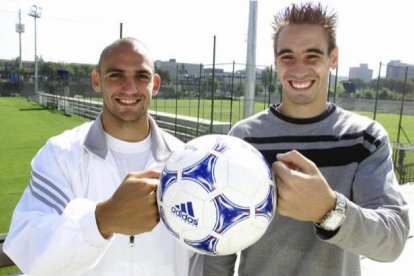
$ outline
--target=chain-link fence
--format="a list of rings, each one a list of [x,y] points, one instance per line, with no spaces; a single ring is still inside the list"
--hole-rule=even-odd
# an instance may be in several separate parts
[[[151,112],[158,120],[160,125],[178,137],[186,141],[197,136],[218,131],[225,133],[236,122],[243,118],[243,111],[246,104],[244,97],[244,64],[230,63],[232,64],[220,64],[213,69],[211,65],[197,65],[199,74],[188,74],[184,64],[176,65],[184,70],[176,70],[174,78],[167,74],[158,94],[152,101]],[[404,181],[413,179],[414,152],[412,147],[414,134],[414,121],[413,81],[406,78],[399,80],[391,80],[381,77],[379,81],[375,80],[367,84],[362,84],[355,81],[355,90],[349,90],[349,86],[352,80],[342,81],[333,86],[333,80],[330,85],[330,100],[347,109],[356,111],[381,122],[386,128],[394,145],[395,167],[401,171],[400,178]],[[39,83],[39,88],[42,92],[37,95],[33,94],[33,83],[22,80],[14,83],[6,82],[0,83],[0,93],[4,96],[20,96],[37,101],[45,107],[60,110],[67,114],[75,114],[88,119],[93,119],[99,113],[102,103],[101,94],[94,92],[90,84],[90,75],[74,75],[67,78],[43,78]],[[272,103],[280,101],[281,95],[277,77],[271,66],[258,67],[256,78],[254,112],[258,112],[265,109]],[[165,74],[162,68],[158,68],[161,74]],[[42,97],[38,95],[48,95]]]
[[[229,63],[233,58],[222,45],[216,49],[215,42],[209,57],[204,51],[200,60],[193,60],[191,64],[175,60],[158,60],[155,55],[155,66],[162,79],[162,85],[158,95],[152,100],[151,111],[165,129],[184,140],[197,136],[218,131],[224,132],[244,117],[246,105],[253,105],[254,113],[265,109],[272,103],[281,101],[281,88],[270,59],[268,65],[256,66],[256,82],[254,90],[254,102],[249,102],[245,95],[246,64],[238,61]],[[372,70],[367,67],[360,68],[357,74],[345,79],[338,76],[338,71],[332,71],[329,86],[329,100],[348,110],[354,110],[382,123],[390,134],[394,147],[395,167],[402,168],[414,162],[412,147],[414,134],[414,66],[396,61],[380,63],[374,76]],[[94,92],[90,83],[90,73],[96,64],[70,64],[49,62],[42,57],[42,47],[38,47],[38,75],[36,79],[34,62],[22,60],[18,57],[13,60],[0,60],[0,96],[5,97],[19,96],[41,102],[41,108],[48,108],[61,111],[66,114],[75,114],[92,120],[102,106],[101,94]],[[39,44],[53,36],[55,45],[50,51],[63,51],[61,45],[71,45],[92,39],[96,42],[79,45],[83,54],[97,61],[101,48],[96,45],[104,45],[120,36],[135,36],[138,27],[128,24],[123,24],[108,18],[100,22],[51,17],[46,14],[39,19]],[[0,10],[1,17],[8,32],[16,32],[15,25],[17,18],[17,11]],[[22,21],[30,27],[26,28],[26,36],[33,33],[32,19],[23,11]],[[34,93],[34,81],[37,80],[39,91],[48,95],[40,97]],[[36,46],[23,40],[23,57],[26,49]],[[197,42],[193,38],[188,43],[194,43],[194,53],[197,49]],[[59,32],[51,32],[50,26],[58,27]],[[61,54],[72,54],[77,55],[76,51],[69,51]],[[218,37],[219,45],[227,38]],[[410,171],[402,173],[405,177],[411,175]],[[257,47],[258,54],[264,47]],[[20,47],[16,44],[16,56]],[[223,53],[226,53],[226,61],[223,61]],[[400,158],[400,152],[404,152],[404,158]],[[161,45],[151,45],[157,49]],[[8,131],[16,131],[12,126]],[[206,65],[205,60],[213,61]],[[397,162],[403,160],[402,166]],[[216,63],[215,56],[220,58]]]
[[[239,63],[195,64],[179,63],[174,60],[167,63],[156,62],[156,69],[162,78],[162,86],[152,102],[151,109],[152,113],[163,127],[178,137],[186,141],[197,136],[218,131],[225,133],[236,122],[242,119],[246,102],[244,97],[245,89],[245,64]],[[414,135],[414,67],[380,63],[378,78],[368,82],[358,79],[338,80],[334,71],[331,75],[329,87],[329,100],[346,109],[356,111],[381,122],[386,128],[394,145],[395,165],[401,172],[400,177],[403,181],[412,180],[414,176],[411,168],[414,163],[413,141]],[[62,110],[67,114],[75,114],[88,119],[93,119],[99,113],[102,103],[101,94],[94,92],[91,86],[90,74],[71,74],[69,70],[80,71],[79,67],[72,67],[68,69],[58,69],[47,73],[40,71],[39,86],[40,94],[49,95],[45,98],[34,94],[33,81],[29,74],[15,77],[15,82],[8,78],[0,83],[0,95],[5,96],[19,96],[34,100],[49,108]],[[265,110],[270,104],[281,101],[281,88],[273,68],[269,66],[257,66],[256,75],[254,113]],[[383,76],[380,74],[386,70],[387,75]],[[94,66],[82,69],[92,70]],[[399,164],[396,160],[402,160]]]

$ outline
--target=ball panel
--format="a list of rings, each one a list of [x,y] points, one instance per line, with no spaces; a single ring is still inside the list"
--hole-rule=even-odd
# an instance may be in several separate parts
[[[218,157],[210,154],[206,154],[200,161],[188,166],[182,170],[182,179],[190,179],[197,182],[204,187],[207,191],[213,191],[215,188],[215,170],[214,170]]]
[[[219,255],[226,255],[234,253],[242,250],[253,244],[255,242],[263,235],[267,227],[261,227],[262,225],[257,226],[250,220],[245,220],[237,223],[225,233],[222,236],[218,241],[216,245],[216,250]]]
[[[165,168],[164,169],[161,174],[160,178],[160,182],[159,186],[157,190],[158,194],[158,201],[159,201],[163,202],[165,193],[172,184],[177,182],[177,172],[175,171],[171,171]]]
[[[193,165],[199,162],[205,157],[208,152],[194,147],[189,146],[185,146],[184,149],[173,152],[172,154],[167,161],[166,164],[167,169],[172,171],[185,168]]]
[[[162,216],[175,231],[174,232],[186,239],[198,240],[201,239],[212,230],[215,224],[216,218],[214,215],[207,216],[206,214],[215,214],[216,208],[213,203],[207,200],[208,195],[208,191],[205,190],[202,185],[199,185],[195,182],[184,179],[177,185],[171,185],[164,195],[165,200],[160,203],[163,208]]]
[[[267,218],[268,221],[272,221],[271,220],[275,211],[276,205],[276,194],[275,189],[273,185],[269,185],[269,189],[266,196],[265,196],[263,201],[261,203],[257,204],[255,208],[255,212],[256,216],[261,216]]]
[[[169,221],[166,217],[165,215],[165,211],[163,206],[159,206],[159,210],[161,219],[162,220],[166,227],[170,232],[176,239],[180,239],[179,234],[175,231],[173,226],[171,226]]]
[[[205,136],[201,136],[189,141],[186,145],[194,148],[200,151],[205,151],[209,152],[213,149],[214,149],[216,145],[220,135],[203,135]]]
[[[217,255],[219,254],[216,249],[216,246],[219,240],[219,238],[209,235],[204,238],[204,239],[197,241],[184,240],[184,243],[188,246],[193,250],[199,253],[204,254],[213,255]]]
[[[250,216],[250,206],[241,206],[231,201],[225,196],[223,194],[218,196],[214,200],[216,207],[216,213],[217,219],[213,231],[220,234],[224,233],[236,224],[240,223],[240,222],[249,218]]]

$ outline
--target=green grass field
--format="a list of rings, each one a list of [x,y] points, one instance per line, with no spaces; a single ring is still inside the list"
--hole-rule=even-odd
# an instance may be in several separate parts
[[[212,118],[212,112],[211,108],[212,104],[212,99],[201,99],[199,102],[196,98],[188,99],[180,99],[177,101],[174,99],[162,99],[155,97],[152,102],[150,110],[171,113],[175,114],[177,109],[177,113],[183,115],[208,119]],[[220,121],[229,122],[231,117],[231,123],[233,124],[243,118],[243,101],[235,100],[232,103],[230,100],[214,99],[213,120]],[[268,107],[268,103],[262,103],[256,102],[254,106],[254,111],[255,113],[263,110]]]
[[[19,98],[0,98],[0,127],[1,131],[0,140],[0,183],[1,187],[0,192],[0,232],[7,232],[12,212],[29,180],[30,172],[30,164],[31,160],[35,154],[46,141],[50,137],[84,122],[83,118],[75,117],[68,117],[58,112],[42,108],[36,103]]]
[[[48,138],[84,122],[85,120],[76,116],[68,117],[57,111],[42,108],[36,103],[20,98],[0,98],[0,127],[1,131],[0,140],[1,153],[0,158],[0,232],[7,232],[13,210],[28,183],[30,175],[30,161]],[[177,109],[175,100],[161,100],[153,101],[151,109],[166,112],[175,113],[176,108],[179,114],[197,116],[199,104],[197,100],[182,99],[177,102]],[[399,115],[395,114],[377,114],[377,119],[389,132],[391,141],[395,141],[397,135]],[[216,99],[214,103],[214,120],[228,121],[230,117],[230,101]],[[414,139],[414,116],[404,115],[402,124],[407,136]],[[241,102],[234,101],[232,107],[232,124],[242,118],[243,107]],[[211,100],[201,100],[200,105],[200,116],[209,119],[211,115]],[[265,109],[268,104],[255,103],[255,112]],[[360,113],[372,118],[372,113]],[[414,154],[406,157],[414,161]],[[401,142],[407,142],[401,133]]]
[[[397,141],[398,128],[399,122],[399,114],[393,114],[377,113],[376,120],[384,126],[388,133],[391,141]],[[401,123],[403,131],[400,131],[400,137],[399,141],[402,143],[410,143],[408,142],[414,143],[414,116],[404,115]],[[373,113],[369,112],[358,112],[359,114],[364,115],[370,118],[373,118]],[[404,131],[406,133],[409,140],[408,141],[403,132]]]
[[[197,117],[199,113],[200,118],[211,119],[211,100],[206,99],[198,101],[197,99],[181,99],[177,101],[174,99],[160,99],[154,98],[151,106],[151,110],[172,113],[178,112],[178,114]],[[229,100],[223,100],[217,99],[214,101],[213,120],[229,122],[231,114],[231,123],[233,124],[243,118],[243,101],[233,101],[232,106],[232,111],[230,114],[230,106],[231,104]],[[397,137],[399,120],[399,114],[394,114],[376,113],[376,121],[382,124],[389,134],[391,141],[396,141]],[[402,127],[410,141],[407,140],[402,131],[400,133],[400,143],[414,143],[414,116],[410,115],[404,115],[402,119]],[[256,102],[254,106],[255,113],[263,110],[268,107],[268,103],[262,103]],[[364,112],[354,111],[360,114],[373,119],[373,112]]]

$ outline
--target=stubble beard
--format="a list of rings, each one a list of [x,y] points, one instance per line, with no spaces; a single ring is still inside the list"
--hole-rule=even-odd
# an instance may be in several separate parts
[[[111,121],[120,127],[124,128],[127,127],[131,126],[135,126],[141,122],[142,120],[146,120],[148,115],[148,109],[143,105],[141,106],[140,106],[138,110],[130,111],[120,111],[112,110],[105,106],[104,107],[104,113],[106,110],[106,113]]]

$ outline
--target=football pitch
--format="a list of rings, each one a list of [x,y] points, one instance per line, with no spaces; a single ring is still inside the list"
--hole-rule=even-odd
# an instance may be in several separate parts
[[[0,97],[0,177],[0,233],[7,232],[13,210],[28,183],[30,175],[30,163],[32,158],[45,142],[51,137],[86,121],[78,116],[66,116],[58,111],[44,108],[35,103],[22,98],[12,98]],[[171,100],[167,102],[157,101],[157,110],[164,112],[168,111],[174,113],[176,109],[179,114],[197,116],[198,103],[196,100],[182,100]],[[397,136],[399,118],[399,114],[377,114],[377,120],[386,128],[390,135],[391,141],[395,141]],[[215,104],[215,120],[226,121],[226,114],[230,114],[230,102],[217,100]],[[402,125],[407,136],[414,140],[414,116],[404,114]],[[207,102],[200,102],[200,117],[204,113],[204,118],[210,118],[211,112],[210,106]],[[243,109],[240,102],[233,102],[233,114],[240,114]],[[258,102],[255,107],[256,112],[264,109],[268,106]],[[401,142],[408,143],[402,132],[399,137]],[[364,113],[364,115],[372,118],[372,113]],[[162,107],[169,105],[168,110],[163,110]],[[414,159],[414,155],[406,157]],[[153,103],[151,110],[155,108]],[[237,121],[232,119],[233,124]]]
[[[12,212],[28,182],[30,174],[30,163],[32,158],[48,138],[84,122],[83,118],[77,117],[68,117],[59,112],[43,108],[36,103],[20,98],[4,98],[0,97],[0,129],[1,133],[0,138],[0,183],[1,187],[0,192],[0,233],[7,232]]]

